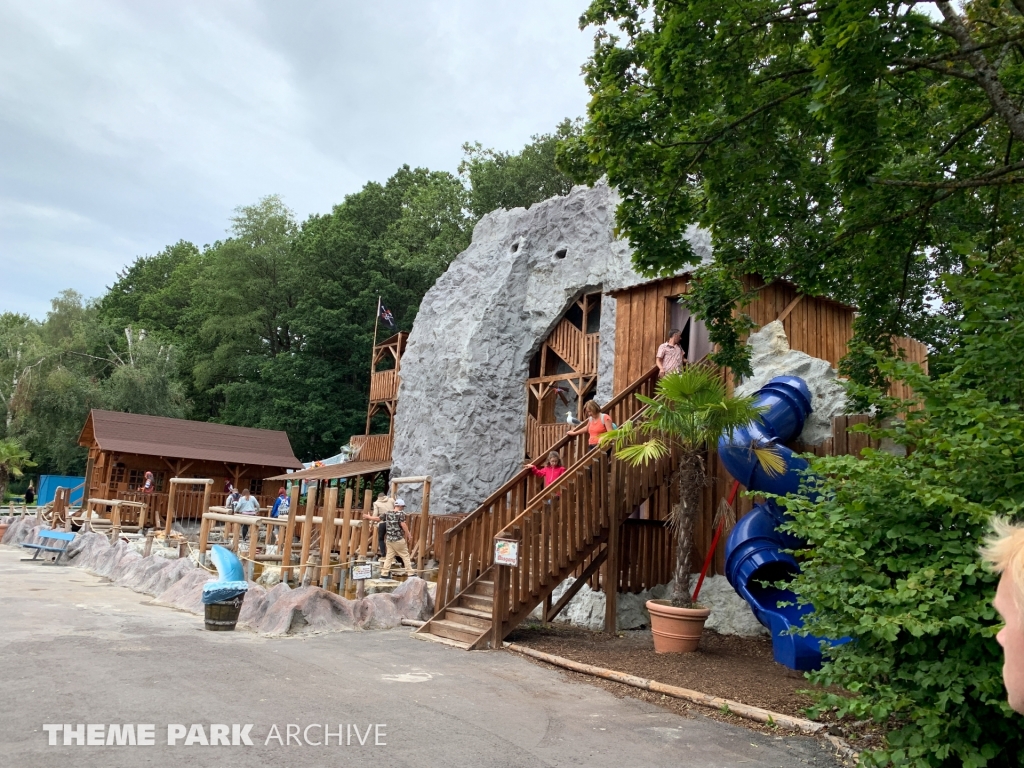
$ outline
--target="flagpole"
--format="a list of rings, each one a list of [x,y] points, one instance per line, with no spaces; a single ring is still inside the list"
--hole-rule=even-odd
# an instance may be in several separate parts
[[[371,364],[370,368],[371,376],[371,383],[372,381],[372,375],[374,372],[376,340],[377,338],[381,306],[381,296],[378,294],[378,300],[377,309],[375,317],[375,322],[373,340],[373,346],[371,350]]]

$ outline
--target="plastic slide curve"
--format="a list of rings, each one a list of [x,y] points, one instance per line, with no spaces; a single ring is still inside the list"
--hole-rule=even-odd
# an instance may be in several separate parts
[[[248,587],[241,562],[233,552],[219,545],[212,546],[211,558],[218,572],[218,579],[206,582],[203,587],[202,603],[206,605],[231,600],[245,593]]]
[[[794,670],[812,670],[822,666],[821,639],[790,634],[789,629],[802,626],[802,616],[811,610],[810,606],[797,607],[794,592],[766,585],[789,580],[800,570],[794,556],[784,551],[802,547],[799,539],[778,530],[786,514],[773,500],[758,504],[733,527],[726,544],[726,575],[729,582],[751,607],[756,617],[771,632],[774,660]],[[757,392],[755,403],[766,410],[759,419],[720,441],[718,448],[722,461],[732,476],[750,490],[782,495],[799,491],[801,472],[809,467],[808,463],[782,444],[793,439],[801,432],[806,418],[812,409],[809,389],[803,380],[794,376],[775,377]],[[772,445],[782,456],[787,471],[772,477],[761,465],[751,448]]]

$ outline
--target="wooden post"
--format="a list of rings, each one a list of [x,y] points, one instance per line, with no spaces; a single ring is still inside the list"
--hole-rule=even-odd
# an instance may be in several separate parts
[[[299,583],[302,584],[305,579],[309,554],[318,488],[316,481],[309,481],[307,489],[307,499],[305,515],[301,535],[301,548],[299,572]]]
[[[201,515],[209,510],[211,497],[213,484],[213,480],[209,478],[205,485],[203,499],[201,507]]]
[[[301,483],[296,483],[289,491],[289,510],[287,522],[281,544],[282,561],[282,571],[281,576],[282,582],[287,583],[292,573],[291,564],[291,552],[294,535],[295,521],[298,511],[298,502]]]
[[[155,533],[151,532],[146,534],[145,541],[145,548],[143,557],[146,558],[150,557]]]
[[[352,528],[351,524],[352,516],[353,490],[351,487],[347,487],[345,491],[342,521],[342,529],[339,550],[339,559],[341,563],[342,571],[342,575],[339,580],[339,584],[343,586],[346,579],[350,557],[350,552],[352,536]]]
[[[604,590],[606,599],[605,622],[605,632],[614,635],[617,630],[617,591],[618,585],[620,526],[622,522],[618,500],[618,493],[613,493],[607,511],[609,522],[609,528],[604,577]],[[618,462],[612,464],[612,487],[617,488]],[[606,462],[607,458],[601,458],[601,463]]]
[[[121,505],[115,501],[115,502],[111,504],[111,525],[110,540],[111,544],[115,544],[120,537],[121,527]]]
[[[206,552],[208,547],[208,543],[210,530],[213,524],[212,520],[207,518],[205,512],[201,522],[199,549],[199,561],[201,565],[205,565],[206,561]],[[154,534],[151,532],[147,537],[147,546],[149,546]]]
[[[508,605],[509,577],[510,568],[506,566],[494,565],[494,572],[492,614],[492,628],[491,645],[492,649],[502,649],[504,616]],[[491,547],[495,546],[492,539],[489,543]]]
[[[418,551],[419,549],[417,566],[421,577],[425,578],[427,563],[427,530],[429,518],[429,502],[431,481],[428,477],[423,483],[423,496],[420,520],[419,542]]]
[[[173,482],[175,478],[171,478],[168,496],[168,502],[164,532],[165,540],[169,540],[175,513],[175,507],[177,484]]]
[[[322,588],[329,589],[331,571],[330,566],[331,552],[333,548],[335,527],[334,523],[336,514],[338,491],[337,487],[328,487],[325,493],[324,509],[322,513],[321,538],[321,564],[318,575]]]
[[[367,488],[364,493],[363,500],[363,525],[364,531],[367,535],[363,538],[361,555],[362,559],[366,560],[367,546],[369,542],[369,520],[365,518],[368,514],[372,514],[372,505],[373,501],[372,488]]]

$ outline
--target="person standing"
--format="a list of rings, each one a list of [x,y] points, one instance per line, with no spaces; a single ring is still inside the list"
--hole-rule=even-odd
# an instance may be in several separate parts
[[[995,636],[1004,653],[1003,677],[1009,706],[1018,713],[1024,713],[1024,612],[1021,607],[1024,603],[1024,526],[1011,524],[998,518],[993,523],[994,533],[982,551],[983,557],[1000,577],[993,604],[1004,621],[1004,626]]]
[[[384,515],[394,510],[394,504],[391,498],[385,493],[381,491],[373,505],[373,516],[380,521],[377,525],[377,558],[381,558],[385,556],[386,550],[386,524],[384,521]]]
[[[30,481],[27,488],[24,496],[25,500],[25,505],[28,506],[34,504],[36,497],[33,481]]]
[[[250,490],[247,488],[242,491],[239,499],[234,505],[233,510],[234,514],[254,517],[258,515],[260,508],[256,499],[250,495]],[[249,533],[250,524],[242,525],[242,540],[247,540]]]
[[[147,470],[144,475],[144,483],[139,489],[143,494],[152,495],[155,490],[155,481],[153,472]]]
[[[569,436],[588,432],[588,445],[592,447],[599,445],[602,434],[615,428],[611,418],[608,414],[602,414],[600,408],[594,400],[589,400],[584,404],[584,409],[587,419],[581,426],[568,432]]]
[[[386,556],[381,568],[381,577],[390,579],[390,571],[396,557],[400,557],[406,565],[405,571],[410,572],[412,563],[408,545],[411,540],[411,534],[406,521],[405,502],[400,498],[395,500],[393,511],[385,512],[383,519],[386,525]]]
[[[286,518],[288,516],[290,507],[290,502],[288,498],[286,489],[281,487],[272,507],[270,514],[270,518],[277,518],[283,514]]]
[[[681,332],[676,329],[671,329],[668,340],[659,346],[656,356],[656,363],[659,369],[659,378],[663,377],[668,374],[680,370],[686,359],[684,351],[680,345],[681,339]]]

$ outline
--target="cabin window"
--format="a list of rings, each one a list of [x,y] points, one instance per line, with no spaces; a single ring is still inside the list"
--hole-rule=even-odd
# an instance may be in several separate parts
[[[262,495],[263,491],[263,485],[264,481],[260,478],[261,479],[253,479],[249,481],[249,489],[251,494],[257,496]]]
[[[112,487],[115,487],[125,482],[126,468],[123,463],[117,463],[113,465],[110,482]]]

